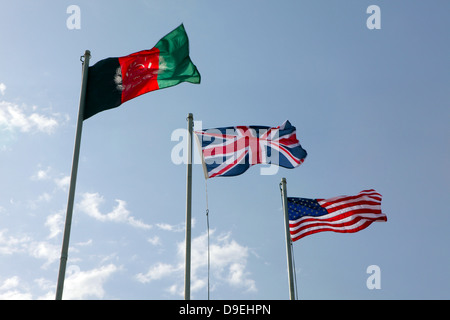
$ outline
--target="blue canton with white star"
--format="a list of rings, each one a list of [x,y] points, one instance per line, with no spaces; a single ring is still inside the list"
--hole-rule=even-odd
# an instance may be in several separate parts
[[[326,209],[320,206],[317,200],[304,198],[288,197],[287,199],[288,204],[288,208],[289,220],[295,220],[300,218],[304,216],[311,216],[315,217],[324,215],[328,213]]]

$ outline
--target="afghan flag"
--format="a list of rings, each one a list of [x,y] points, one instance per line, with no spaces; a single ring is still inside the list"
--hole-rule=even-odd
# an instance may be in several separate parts
[[[152,49],[140,51],[123,57],[107,58],[98,62],[89,68],[88,75],[86,97],[83,118],[85,120],[99,112],[120,106],[124,102],[151,91],[177,85],[182,82],[188,82],[196,84],[200,83],[200,75],[196,67],[189,57],[189,41],[182,23],[180,26],[161,39]]]

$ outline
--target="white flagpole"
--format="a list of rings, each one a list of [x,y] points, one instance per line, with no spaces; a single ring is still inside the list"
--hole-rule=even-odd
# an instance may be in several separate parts
[[[60,300],[62,299],[66,267],[68,255],[69,242],[71,225],[74,202],[75,191],[79,157],[81,137],[83,121],[83,116],[87,84],[90,54],[90,50],[85,50],[84,59],[82,66],[82,82],[80,96],[78,116],[74,149],[72,167],[67,209],[64,233],[61,254],[59,270],[56,293],[56,300]]]
[[[186,197],[186,230],[185,247],[186,245],[185,256],[185,300],[190,300],[190,286],[191,264],[191,215],[192,181],[192,149],[193,121],[193,117],[192,113],[189,113],[187,118],[188,124],[188,137],[187,144],[188,142],[187,167],[187,174]]]
[[[293,269],[292,262],[291,243],[291,239],[289,227],[289,219],[287,203],[287,185],[286,178],[282,178],[281,183],[283,206],[284,215],[285,229],[286,244],[287,262],[288,276],[289,286],[290,300],[295,300],[294,281]]]

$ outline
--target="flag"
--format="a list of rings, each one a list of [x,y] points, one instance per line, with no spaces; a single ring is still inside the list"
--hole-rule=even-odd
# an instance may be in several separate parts
[[[189,41],[182,23],[180,26],[161,39],[152,49],[140,51],[126,56],[115,58],[106,58],[89,67],[87,85],[87,89],[83,121],[99,112],[116,107],[129,100],[148,92],[176,85],[182,82],[200,83],[200,75],[196,67],[192,62],[189,56]]]
[[[381,205],[382,195],[372,189],[361,191],[358,195],[352,196],[340,196],[328,199],[312,199],[287,197],[290,231],[292,241],[298,240],[305,236],[324,231],[330,231],[342,233],[351,233],[359,231],[366,228],[374,221],[387,221],[387,217],[381,210]]]
[[[194,132],[198,140],[198,144],[201,148],[202,160],[206,178],[210,178],[220,176],[234,176],[242,174],[251,166],[257,164],[275,164],[287,168],[294,168],[303,163],[307,153],[301,146],[296,137],[296,129],[289,121],[285,121],[282,125],[277,127],[259,126],[244,126],[228,127],[209,129]]]

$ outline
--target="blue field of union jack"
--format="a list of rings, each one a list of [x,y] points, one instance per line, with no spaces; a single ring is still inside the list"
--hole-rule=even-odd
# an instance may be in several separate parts
[[[207,129],[195,132],[199,146],[201,146],[202,160],[206,178],[210,178],[220,176],[234,176],[242,174],[251,166],[257,164],[273,164],[287,168],[294,168],[303,163],[308,153],[301,146],[296,136],[296,129],[287,119],[282,125],[277,127],[259,126],[241,126]]]

